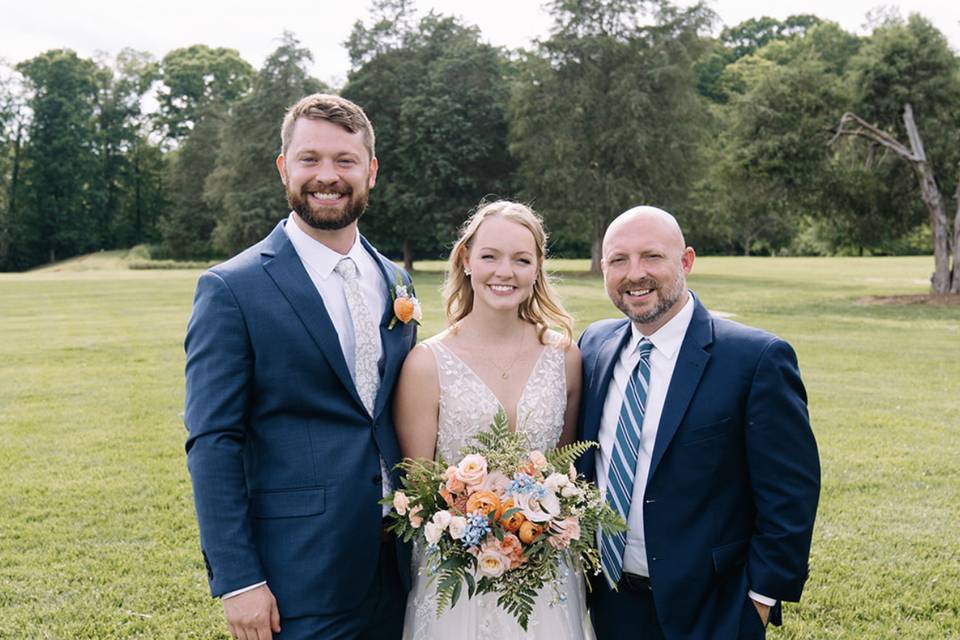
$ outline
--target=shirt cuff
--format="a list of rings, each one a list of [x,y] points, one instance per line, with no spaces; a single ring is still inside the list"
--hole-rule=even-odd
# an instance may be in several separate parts
[[[748,596],[753,600],[761,604],[771,607],[775,606],[777,604],[777,600],[757,593],[752,590],[748,591]]]
[[[221,596],[221,600],[224,600],[236,596],[264,585],[266,584],[266,581],[261,581],[261,582],[236,590],[226,593]]]

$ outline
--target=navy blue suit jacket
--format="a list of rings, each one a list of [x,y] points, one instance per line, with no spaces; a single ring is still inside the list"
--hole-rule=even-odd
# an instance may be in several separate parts
[[[335,329],[322,300],[280,223],[266,239],[200,276],[186,338],[186,393],[187,461],[192,480],[202,548],[213,596],[267,580],[284,618],[324,614],[353,608],[373,584],[381,546],[381,456],[390,470],[401,458],[390,411],[392,392],[403,359],[416,342],[415,323],[387,328],[393,315],[390,303],[379,323],[384,355],[380,363],[381,383],[372,420],[366,411],[351,378]],[[363,246],[381,266],[385,291],[400,277],[409,285],[409,276],[378,253],[361,237]],[[409,567],[409,550],[399,545],[400,568]]]
[[[798,601],[808,572],[808,558],[819,492],[819,456],[809,423],[805,392],[794,351],[786,342],[767,332],[715,317],[694,297],[695,310],[680,349],[657,432],[643,504],[646,551],[657,614],[667,639],[735,638],[748,589],[779,600]],[[615,363],[631,332],[627,318],[592,323],[581,337],[585,392],[581,415],[580,439],[597,440],[603,406]],[[595,474],[595,455],[583,457],[579,469],[593,480]]]

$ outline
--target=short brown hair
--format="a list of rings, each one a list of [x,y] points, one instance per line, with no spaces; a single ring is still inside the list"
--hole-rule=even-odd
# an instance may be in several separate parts
[[[317,93],[304,97],[287,110],[281,128],[282,153],[285,155],[291,139],[296,121],[301,118],[316,120],[326,120],[342,127],[351,133],[361,132],[364,144],[372,160],[375,156],[375,136],[373,128],[363,109],[354,103],[337,95]]]

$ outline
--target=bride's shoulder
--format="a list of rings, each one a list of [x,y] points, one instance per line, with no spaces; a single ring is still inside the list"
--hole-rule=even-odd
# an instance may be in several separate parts
[[[569,339],[561,332],[551,329],[547,329],[544,333],[542,339],[542,343],[547,346],[559,349],[564,351],[577,350],[577,347],[575,342]]]

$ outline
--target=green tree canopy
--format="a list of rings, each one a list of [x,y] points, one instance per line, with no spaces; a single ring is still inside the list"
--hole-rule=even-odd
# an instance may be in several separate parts
[[[200,44],[172,51],[163,58],[161,65],[161,75],[162,83],[157,94],[159,104],[158,123],[169,139],[177,141],[184,138],[205,112],[214,104],[228,104],[237,100],[248,92],[255,70],[232,48],[213,48]]]
[[[665,2],[637,2],[622,0],[592,0],[586,3],[565,0],[549,3],[555,22],[551,37],[525,59],[513,96],[511,111],[511,149],[519,161],[519,181],[528,199],[533,200],[548,220],[556,237],[569,241],[576,239],[590,248],[593,269],[598,272],[602,237],[609,220],[630,206],[644,203],[682,210],[699,163],[698,142],[706,111],[697,93],[693,64],[705,45],[699,33],[711,22],[712,14],[699,5],[682,11]]]
[[[223,213],[216,221],[213,237],[215,250],[227,254],[234,253],[265,236],[287,210],[287,204],[275,165],[275,159],[279,152],[281,123],[287,108],[305,95],[330,89],[309,75],[307,68],[313,57],[290,32],[285,32],[278,48],[270,54],[254,79],[252,91],[236,103],[225,123],[221,135],[222,140],[214,171],[206,181],[205,200],[216,205]]]
[[[358,23],[350,42],[374,46],[374,56],[355,49],[353,58],[362,64],[352,71],[342,95],[363,106],[377,131],[377,152],[380,163],[378,184],[371,197],[371,212],[364,220],[364,231],[390,251],[402,250],[409,268],[416,250],[435,250],[450,242],[458,225],[485,194],[507,194],[512,166],[506,143],[507,64],[501,51],[481,41],[478,29],[461,24],[457,19],[431,13],[416,22],[416,30],[398,34],[378,31],[379,20],[371,30]],[[379,34],[387,38],[386,43],[375,39]]]

